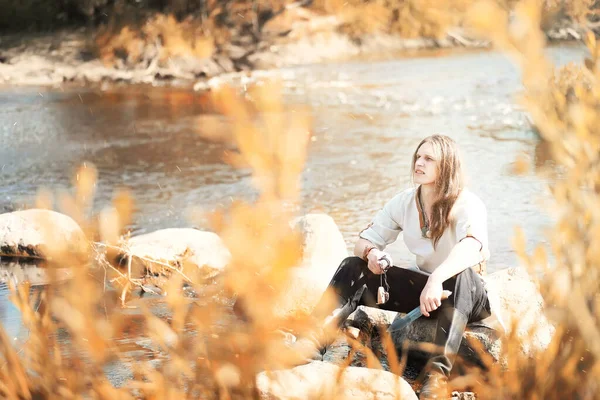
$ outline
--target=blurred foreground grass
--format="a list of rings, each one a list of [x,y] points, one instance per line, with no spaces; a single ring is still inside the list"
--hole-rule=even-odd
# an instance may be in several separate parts
[[[50,287],[38,294],[42,299],[31,299],[26,284],[14,289],[12,297],[31,333],[23,351],[18,351],[0,328],[0,396],[8,398],[124,398],[257,398],[256,372],[286,366],[289,360],[278,336],[271,333],[284,322],[273,315],[272,297],[284,286],[289,270],[301,257],[301,239],[289,229],[290,204],[298,201],[299,179],[304,163],[311,122],[305,115],[286,113],[277,84],[253,88],[243,100],[228,88],[215,93],[215,105],[231,118],[239,152],[227,161],[252,168],[255,184],[262,195],[253,203],[237,202],[211,216],[213,227],[231,251],[233,259],[226,272],[209,286],[185,262],[179,273],[172,273],[165,284],[171,316],[167,322],[141,309],[142,333],[168,355],[162,364],[134,363],[134,378],[121,388],[114,388],[105,375],[105,364],[127,357],[113,342],[130,324],[129,317],[121,311],[119,296],[127,300],[136,284],[124,266],[113,264],[93,268],[66,253],[54,254],[49,273],[57,266],[71,266],[74,278],[57,290]],[[552,213],[556,222],[549,234],[552,255],[541,247],[526,255],[522,232],[517,230],[514,243],[525,267],[537,278],[548,316],[558,328],[549,347],[530,358],[522,356],[517,338],[509,335],[504,342],[507,365],[489,364],[486,372],[475,368],[453,382],[456,389],[472,388],[481,399],[592,399],[600,397],[600,200],[600,83],[597,62],[600,50],[592,33],[585,40],[591,54],[583,66],[572,66],[557,72],[544,54],[545,38],[539,27],[543,22],[543,6],[539,1],[525,0],[515,4],[513,13],[492,0],[473,3],[461,17],[510,56],[521,69],[524,90],[521,100],[543,138],[550,145],[553,163],[544,173],[554,174]],[[74,197],[61,199],[61,210],[76,218],[91,239],[97,237],[110,246],[116,244],[124,226],[132,216],[133,202],[124,192],[116,193],[113,207],[96,216],[88,215],[97,174],[90,164],[79,171]],[[209,300],[222,293],[243,295],[253,318],[247,323],[226,316],[232,312],[221,302],[186,299],[181,290],[185,282]],[[292,327],[298,331],[309,329],[300,315]],[[39,198],[39,206],[52,204],[47,193]],[[390,356],[391,370],[398,371],[394,354]],[[106,281],[118,290],[105,292]],[[43,306],[36,310],[32,304],[41,302]],[[443,18],[456,18],[440,11]],[[66,334],[70,340],[58,340]]]

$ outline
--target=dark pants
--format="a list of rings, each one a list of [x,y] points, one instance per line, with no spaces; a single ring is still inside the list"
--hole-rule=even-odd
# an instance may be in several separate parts
[[[389,299],[385,304],[376,305],[377,291],[381,281],[381,276],[374,274],[369,270],[366,262],[358,257],[348,257],[342,261],[331,281],[328,290],[334,290],[339,302],[338,306],[343,308],[336,318],[341,325],[351,313],[360,305],[365,305],[402,313],[406,313],[419,306],[421,293],[428,280],[428,275],[417,271],[394,267],[389,269],[386,274],[387,282],[389,286]],[[451,296],[442,302],[441,308],[449,307],[454,308],[466,316],[469,322],[475,322],[490,316],[490,306],[485,288],[480,276],[470,268],[467,269],[443,283],[443,288],[452,292]],[[333,311],[325,306],[325,301],[320,301],[315,310],[315,316],[320,318],[325,317]],[[432,318],[436,318],[440,309],[430,313]]]

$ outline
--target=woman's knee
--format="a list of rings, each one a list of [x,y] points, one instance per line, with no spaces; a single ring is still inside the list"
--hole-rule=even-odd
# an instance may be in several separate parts
[[[349,283],[353,281],[356,281],[363,271],[366,266],[366,262],[360,258],[355,256],[351,256],[344,259],[340,264],[332,280],[332,284],[343,281]]]
[[[474,295],[478,297],[482,295],[485,291],[484,287],[483,282],[480,275],[475,272],[472,268],[468,268],[453,277],[451,280],[447,281],[448,285],[449,286],[444,288],[452,291],[452,286],[455,289],[453,290],[463,292],[470,291]]]
[[[481,276],[471,268],[468,268],[455,276],[453,280],[454,291],[453,298],[454,306],[468,316],[471,321],[479,315],[481,309],[487,300],[487,293]]]
[[[479,274],[472,269],[474,268],[469,267],[464,270],[455,276],[455,279],[458,280],[472,282],[481,282],[481,278]]]
[[[340,267],[349,268],[361,269],[363,265],[366,265],[366,263],[362,258],[355,256],[349,256],[351,257],[347,257],[341,262]]]

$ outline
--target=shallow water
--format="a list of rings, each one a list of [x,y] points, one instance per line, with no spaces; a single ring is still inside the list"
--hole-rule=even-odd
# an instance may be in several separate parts
[[[358,233],[386,201],[409,185],[410,155],[421,138],[432,133],[447,133],[459,142],[466,162],[470,188],[484,200],[488,209],[491,258],[489,271],[518,264],[510,242],[515,224],[524,228],[529,249],[544,241],[543,230],[550,221],[541,204],[547,198],[546,183],[532,171],[517,177],[510,172],[516,155],[524,152],[539,166],[547,156],[543,145],[531,129],[515,98],[521,88],[517,69],[501,54],[491,51],[427,53],[420,57],[301,66],[280,71],[289,108],[308,106],[314,118],[314,130],[302,183],[302,212],[322,211],[334,217],[350,249]],[[193,210],[208,211],[229,204],[233,199],[254,197],[248,171],[237,170],[222,161],[223,154],[231,146],[202,136],[207,119],[219,121],[220,117],[212,115],[207,96],[181,89],[130,87],[121,90],[5,88],[0,92],[0,207],[6,211],[32,204],[39,187],[70,191],[75,170],[82,162],[91,162],[100,170],[95,203],[97,211],[109,203],[115,189],[125,186],[132,191],[138,208],[131,227],[136,234],[162,228],[194,226],[210,228],[203,217],[190,218]],[[586,49],[572,46],[549,48],[548,53],[557,64],[583,60]],[[7,289],[0,288],[1,322],[19,337],[18,316],[7,302]],[[399,245],[392,249],[397,263],[408,262],[413,258]]]

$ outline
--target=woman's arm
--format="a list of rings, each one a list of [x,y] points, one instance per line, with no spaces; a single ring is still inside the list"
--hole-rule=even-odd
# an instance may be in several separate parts
[[[376,247],[373,243],[368,240],[363,238],[359,238],[356,243],[354,249],[354,255],[358,257],[362,258],[365,250],[368,247]]]
[[[482,261],[482,257],[480,252],[482,248],[482,244],[476,239],[472,237],[466,237],[455,245],[445,260],[434,270],[429,279],[430,281],[434,281],[442,283],[470,267],[476,265]]]
[[[478,240],[472,237],[467,237],[454,246],[445,260],[435,270],[430,276],[426,285],[421,294],[420,301],[420,307],[423,314],[428,317],[430,312],[436,310],[441,304],[441,299],[443,288],[442,283],[470,267],[475,265],[481,262],[482,257],[480,252],[483,245]]]
[[[364,259],[365,253],[368,250],[367,259],[364,261],[367,261],[368,267],[374,274],[382,274],[385,270],[380,266],[379,261],[384,255],[387,257],[388,262],[392,264],[393,262],[389,254],[378,249],[372,242],[368,240],[363,238],[359,238],[355,245],[354,254],[358,257]]]
[[[354,248],[354,255],[364,259],[368,262],[368,266],[371,271],[376,274],[380,274],[384,272],[378,262],[384,258],[387,260],[391,267],[393,263],[390,255],[382,250],[389,244],[395,241],[402,230],[400,223],[404,218],[404,211],[406,207],[406,203],[410,201],[415,189],[409,189],[398,194],[385,204],[383,208],[379,210],[368,227],[361,231]]]

